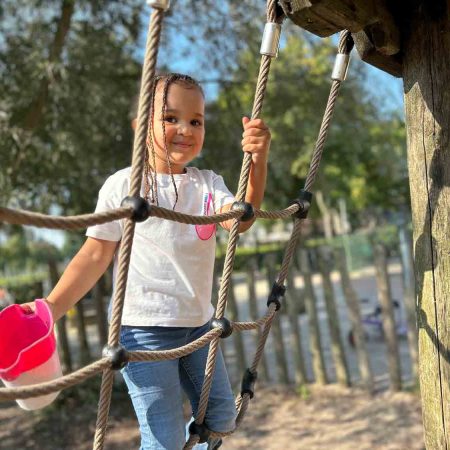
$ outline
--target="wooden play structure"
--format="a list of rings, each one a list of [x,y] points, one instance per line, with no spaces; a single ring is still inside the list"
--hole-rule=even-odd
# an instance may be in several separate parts
[[[362,60],[394,76],[403,78],[408,150],[408,165],[411,195],[416,286],[416,306],[419,335],[419,366],[426,449],[446,449],[450,447],[450,350],[450,309],[447,305],[450,294],[450,226],[449,222],[450,202],[450,72],[448,59],[450,54],[450,0],[415,0],[408,2],[396,0],[284,0],[279,2],[285,14],[297,25],[321,37],[326,37],[345,29],[351,32],[358,52]]]

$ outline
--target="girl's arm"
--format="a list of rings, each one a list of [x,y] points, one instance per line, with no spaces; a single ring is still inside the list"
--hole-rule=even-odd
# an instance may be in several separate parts
[[[98,239],[89,237],[78,252],[71,261],[58,282],[46,300],[52,312],[53,317],[55,321],[61,317],[81,299],[95,284],[108,267],[112,260],[119,242]],[[23,305],[24,309],[29,309],[34,310],[34,303],[28,303]]]
[[[267,164],[271,138],[269,129],[261,119],[257,119],[251,120],[244,116],[243,120],[244,134],[243,132],[242,148],[244,152],[248,152],[252,154],[252,159],[246,193],[245,201],[251,203],[254,208],[259,209],[263,201],[267,175]],[[239,232],[243,232],[250,228],[256,219],[245,222],[242,222],[239,227]],[[223,228],[230,230],[234,219],[229,220],[220,224]],[[233,204],[223,205],[220,211],[222,213],[230,210]]]

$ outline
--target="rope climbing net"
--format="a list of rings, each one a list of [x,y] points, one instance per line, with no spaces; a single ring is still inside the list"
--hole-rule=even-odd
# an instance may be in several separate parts
[[[312,199],[311,189],[316,177],[339,90],[347,70],[350,51],[353,47],[353,41],[348,31],[343,31],[340,36],[336,61],[333,71],[331,88],[326,108],[304,187],[295,201],[285,209],[276,211],[265,211],[256,209],[244,201],[251,164],[251,153],[245,153],[235,203],[229,212],[207,216],[192,216],[149,204],[139,196],[146,153],[146,138],[152,88],[164,14],[169,9],[169,0],[149,0],[148,4],[153,8],[149,25],[139,98],[138,120],[133,147],[132,169],[129,193],[119,208],[106,212],[67,217],[58,217],[0,207],[0,220],[12,224],[30,225],[47,228],[72,230],[126,218],[120,248],[118,266],[107,345],[103,350],[102,358],[76,371],[52,381],[23,387],[0,389],[0,401],[29,398],[56,392],[82,382],[102,371],[102,379],[93,449],[102,450],[104,445],[115,371],[134,361],[155,361],[180,358],[210,344],[197,416],[191,425],[189,438],[183,449],[190,450],[197,442],[205,442],[209,437],[224,436],[224,434],[209,432],[204,422],[220,338],[228,337],[232,332],[255,329],[259,331],[259,337],[253,361],[243,376],[241,392],[236,398],[237,416],[235,430],[240,425],[253,395],[258,367],[273,320],[283,301],[288,270],[300,233],[301,224],[308,214]],[[151,216],[187,224],[209,224],[234,219],[230,230],[214,321],[210,331],[192,343],[176,349],[164,351],[126,351],[119,343],[121,319],[135,224]],[[225,318],[226,307],[238,238],[239,222],[255,218],[266,219],[283,219],[294,217],[294,226],[284,254],[280,269],[267,300],[268,311],[258,320],[246,322],[232,322]],[[284,14],[278,8],[275,0],[267,0],[267,20],[261,46],[261,61],[251,119],[258,118],[261,113],[272,59],[276,57]]]

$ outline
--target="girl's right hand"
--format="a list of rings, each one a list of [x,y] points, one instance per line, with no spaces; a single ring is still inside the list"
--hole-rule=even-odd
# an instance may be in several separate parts
[[[20,304],[19,305],[26,314],[31,314],[35,312],[36,307],[35,302],[29,302]]]
[[[33,314],[36,310],[36,305],[34,301],[32,302],[23,303],[19,305],[24,311],[25,314]],[[54,305],[47,300],[48,299],[43,299],[49,308],[52,314],[52,315],[54,319]]]

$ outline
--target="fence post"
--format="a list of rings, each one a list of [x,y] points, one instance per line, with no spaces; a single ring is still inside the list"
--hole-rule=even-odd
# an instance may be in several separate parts
[[[105,293],[105,280],[103,276],[99,280],[93,290],[93,294],[96,312],[96,319],[99,339],[100,347],[101,349],[107,343],[108,329],[107,321],[107,317],[103,300]]]
[[[300,260],[301,270],[303,274],[304,283],[305,305],[308,316],[309,324],[310,347],[311,349],[313,369],[316,383],[323,384],[327,384],[328,380],[323,353],[321,345],[321,341],[320,330],[317,311],[317,300],[313,288],[310,263],[309,263],[307,250],[303,248],[299,250],[300,254]]]
[[[412,245],[412,241],[411,236],[405,226],[401,226],[399,230],[400,251],[402,267],[402,275],[404,298],[404,304],[407,321],[407,333],[411,363],[412,377],[414,381],[418,381],[418,337],[416,316],[415,293],[415,281],[413,264]]]
[[[371,368],[369,355],[368,355],[362,322],[360,308],[357,296],[352,286],[347,266],[346,253],[343,248],[335,248],[334,253],[340,275],[342,288],[347,306],[354,340],[359,370],[363,386],[371,393],[374,387],[372,368]]]
[[[291,331],[289,336],[289,340],[293,355],[295,371],[295,383],[298,387],[308,383],[302,342],[301,331],[299,321],[299,312],[302,308],[298,307],[302,299],[302,293],[295,286],[295,269],[291,264],[288,274],[288,285],[286,293],[286,303],[287,313],[289,318]]]
[[[238,378],[245,370],[246,366],[245,349],[243,339],[242,331],[234,331],[231,336],[233,340],[235,350],[235,354],[237,370]],[[233,278],[231,276],[230,283],[226,317],[232,322],[239,321],[239,317],[238,310],[235,293],[235,286]]]
[[[277,365],[277,375],[278,381],[285,384],[289,384],[289,380],[285,349],[283,341],[283,335],[281,327],[281,316],[278,311],[272,322],[271,330],[272,330],[274,341],[274,347]],[[273,284],[276,280],[277,274],[275,267],[275,258],[271,255],[267,255],[265,261],[267,270],[268,292],[270,292]],[[281,305],[282,308],[287,306]]]
[[[72,372],[73,369],[69,343],[68,339],[67,332],[66,316],[64,315],[56,322],[57,336],[58,347],[61,352],[61,358],[63,366],[64,372]],[[51,286],[54,287],[57,283],[59,279],[59,275],[57,267],[56,261],[52,259],[48,259],[48,264],[49,274]]]
[[[391,390],[396,391],[401,390],[401,368],[395,320],[388,273],[386,250],[382,244],[374,242],[372,238],[372,244],[374,252],[376,275],[379,302],[382,310],[382,323],[387,349],[387,355],[391,385]]]
[[[256,278],[257,262],[255,257],[250,257],[247,263],[246,268],[246,274],[248,290],[249,300],[249,310],[251,319],[255,320],[259,318],[256,290]],[[263,354],[260,361],[258,373],[258,378],[262,380],[269,380],[269,374],[267,362],[263,351]],[[255,349],[257,348],[258,342],[262,331],[259,327],[255,336]]]
[[[84,306],[81,300],[75,305],[76,311],[76,324],[80,355],[79,353],[79,362],[81,366],[83,366],[89,363],[91,359],[91,356],[87,337],[86,324],[84,314]]]
[[[347,365],[340,327],[339,318],[331,279],[332,253],[328,247],[322,246],[317,251],[319,265],[319,269],[321,273],[323,293],[327,312],[327,317],[331,341],[330,345],[335,366],[337,382],[340,384],[347,387],[351,385],[349,370]]]

